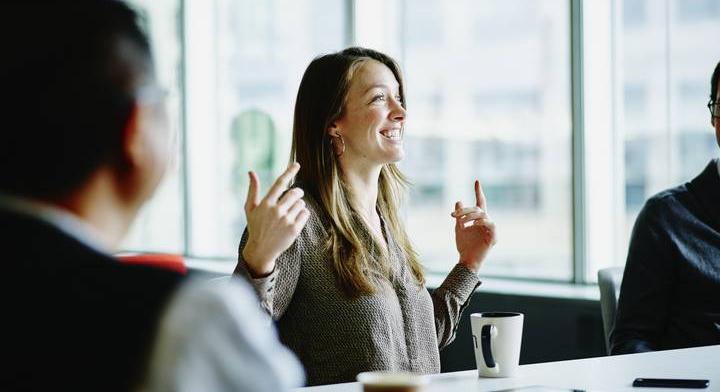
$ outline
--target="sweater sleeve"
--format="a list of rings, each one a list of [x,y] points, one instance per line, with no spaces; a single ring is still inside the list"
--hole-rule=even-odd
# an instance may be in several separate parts
[[[668,214],[672,207],[658,199],[651,199],[639,214],[632,235],[620,294],[615,322],[610,338],[612,354],[622,354],[651,351],[656,350],[667,320],[669,297],[672,290],[674,272],[668,247],[670,240],[667,235],[668,227],[663,227],[659,218],[662,214]]]
[[[246,227],[239,246],[238,257],[238,263],[233,275],[247,279],[257,295],[263,309],[267,311],[275,321],[283,315],[293,296],[300,273],[301,253],[303,247],[305,228],[289,248],[278,257],[273,271],[270,275],[260,278],[253,278],[250,274],[243,256],[243,251],[248,239],[248,232]]]
[[[462,313],[467,306],[472,295],[475,290],[481,283],[477,275],[462,264],[457,264],[450,272],[444,281],[438,288],[433,291],[432,296],[436,329],[439,347],[441,349],[450,344],[454,339],[455,335],[460,319]]]

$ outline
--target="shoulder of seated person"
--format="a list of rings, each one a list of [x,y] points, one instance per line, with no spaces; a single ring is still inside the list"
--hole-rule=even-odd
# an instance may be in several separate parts
[[[685,185],[681,185],[676,187],[664,190],[650,197],[645,204],[644,208],[653,210],[658,209],[665,210],[669,207],[673,207],[682,203],[681,199],[689,192]]]
[[[664,225],[677,226],[679,221],[687,219],[694,219],[696,216],[691,207],[684,198],[687,193],[687,189],[681,186],[663,191],[655,195],[648,199],[640,212],[638,219],[648,223],[653,222],[657,224]]]

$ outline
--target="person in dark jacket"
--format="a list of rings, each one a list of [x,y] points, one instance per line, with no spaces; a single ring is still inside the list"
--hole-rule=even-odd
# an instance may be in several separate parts
[[[640,213],[634,227],[622,284],[615,325],[610,338],[612,355],[720,344],[720,160],[715,159],[693,180],[683,185],[662,192],[649,199]],[[718,87],[720,76],[720,63],[717,64],[711,79],[710,110],[711,122],[720,146],[720,91]]]
[[[27,0],[0,3],[0,84],[2,91],[0,102],[0,258],[3,270],[0,298],[2,321],[0,325],[0,391],[125,391],[141,389],[150,378],[152,390],[224,390],[278,391],[302,383],[302,372],[296,359],[278,343],[271,327],[258,328],[263,319],[251,290],[236,285],[193,290],[178,273],[144,266],[122,264],[112,256],[142,205],[151,197],[165,172],[172,143],[163,105],[164,92],[156,83],[148,39],[138,25],[136,13],[120,1],[100,0],[43,1]],[[159,342],[172,342],[172,358],[163,362],[159,377],[150,377],[151,359],[171,352]],[[167,312],[170,322],[190,313],[203,319],[186,318],[182,326],[192,332],[177,333],[163,316]]]

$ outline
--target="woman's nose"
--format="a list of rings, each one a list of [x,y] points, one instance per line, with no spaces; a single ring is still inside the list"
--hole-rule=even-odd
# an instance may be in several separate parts
[[[405,109],[398,100],[393,99],[392,101],[394,106],[392,109],[391,114],[391,118],[395,121],[401,121],[405,119],[407,114],[406,110]]]

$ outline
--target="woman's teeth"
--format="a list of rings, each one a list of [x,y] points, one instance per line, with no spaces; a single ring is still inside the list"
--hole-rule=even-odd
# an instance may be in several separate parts
[[[380,132],[383,136],[389,139],[394,140],[401,140],[402,136],[402,134],[401,130],[397,129],[392,129],[394,130],[384,130]]]

